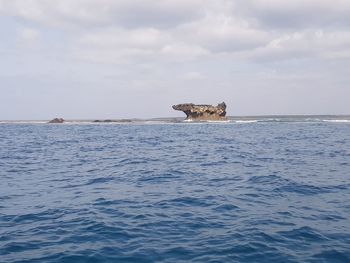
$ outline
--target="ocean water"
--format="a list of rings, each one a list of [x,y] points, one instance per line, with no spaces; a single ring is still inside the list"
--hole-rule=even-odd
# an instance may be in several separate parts
[[[225,123],[189,123],[155,122],[112,124],[70,124],[57,125],[25,123],[0,123],[0,263],[17,262],[350,262],[350,122],[345,119],[287,119],[271,120],[238,119]]]

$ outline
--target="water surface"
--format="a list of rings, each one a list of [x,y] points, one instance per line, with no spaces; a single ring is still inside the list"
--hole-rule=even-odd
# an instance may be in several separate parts
[[[242,122],[187,124],[180,123],[140,124],[53,125],[43,124],[0,124],[0,262],[9,262],[350,262],[350,124],[346,122],[307,121],[253,122],[246,119]]]

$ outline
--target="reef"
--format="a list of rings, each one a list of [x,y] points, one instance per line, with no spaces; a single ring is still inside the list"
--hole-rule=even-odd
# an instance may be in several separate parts
[[[56,124],[60,123],[64,123],[65,120],[62,118],[55,118],[53,119],[47,123],[52,123]]]
[[[196,105],[192,103],[189,103],[173,105],[172,108],[175,110],[182,111],[187,115],[186,120],[201,121],[209,121],[207,120],[215,121],[219,121],[226,120],[226,105],[224,101],[216,106],[203,104],[204,105]]]
[[[115,121],[111,120],[107,119],[108,120],[95,120],[92,122],[97,123],[110,123]]]

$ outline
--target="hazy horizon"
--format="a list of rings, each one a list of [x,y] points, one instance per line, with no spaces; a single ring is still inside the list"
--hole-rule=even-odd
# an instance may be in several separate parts
[[[303,122],[309,118],[314,118],[315,120],[320,118],[324,118],[332,120],[343,120],[349,122],[350,114],[325,114],[315,115],[303,114],[301,115],[227,115],[226,117],[230,120],[245,120],[266,119],[270,118],[293,119],[304,119]],[[166,120],[185,119],[186,117],[184,113],[183,116],[172,116],[148,117],[140,118],[136,117],[126,118],[83,118],[62,118],[67,122],[73,122],[77,121],[80,122],[84,122],[102,121],[102,123],[107,120],[116,121],[131,120],[131,121],[135,120],[146,121],[159,120],[163,120],[168,121]],[[63,116],[56,116],[51,118],[45,119],[0,119],[0,122],[38,122],[36,121],[42,122],[42,121],[46,122],[51,120],[55,118],[60,118]]]
[[[350,2],[345,0],[301,0],[287,1],[267,0],[201,0],[134,1],[90,0],[62,0],[42,1],[0,0],[0,92],[0,120],[46,120],[58,117],[69,119],[107,119],[183,117],[183,113],[174,111],[171,106],[178,103],[215,104],[225,101],[227,105],[227,116],[289,115],[350,115],[350,77]]]

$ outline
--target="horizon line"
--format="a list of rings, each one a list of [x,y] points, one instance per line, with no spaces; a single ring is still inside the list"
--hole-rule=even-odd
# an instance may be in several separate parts
[[[101,121],[108,120],[114,121],[131,120],[146,120],[169,119],[185,119],[186,117],[187,116],[183,116],[179,117],[154,117],[140,118],[138,117],[122,118],[71,118],[55,117],[48,119],[1,119],[0,122],[9,121],[49,121],[55,118],[62,118],[66,121],[93,121],[97,120]],[[229,115],[225,117],[230,118],[247,118],[260,117],[258,118],[265,117],[319,117],[333,117],[337,116],[342,117],[350,117],[350,113],[348,114],[274,114],[252,115]]]

